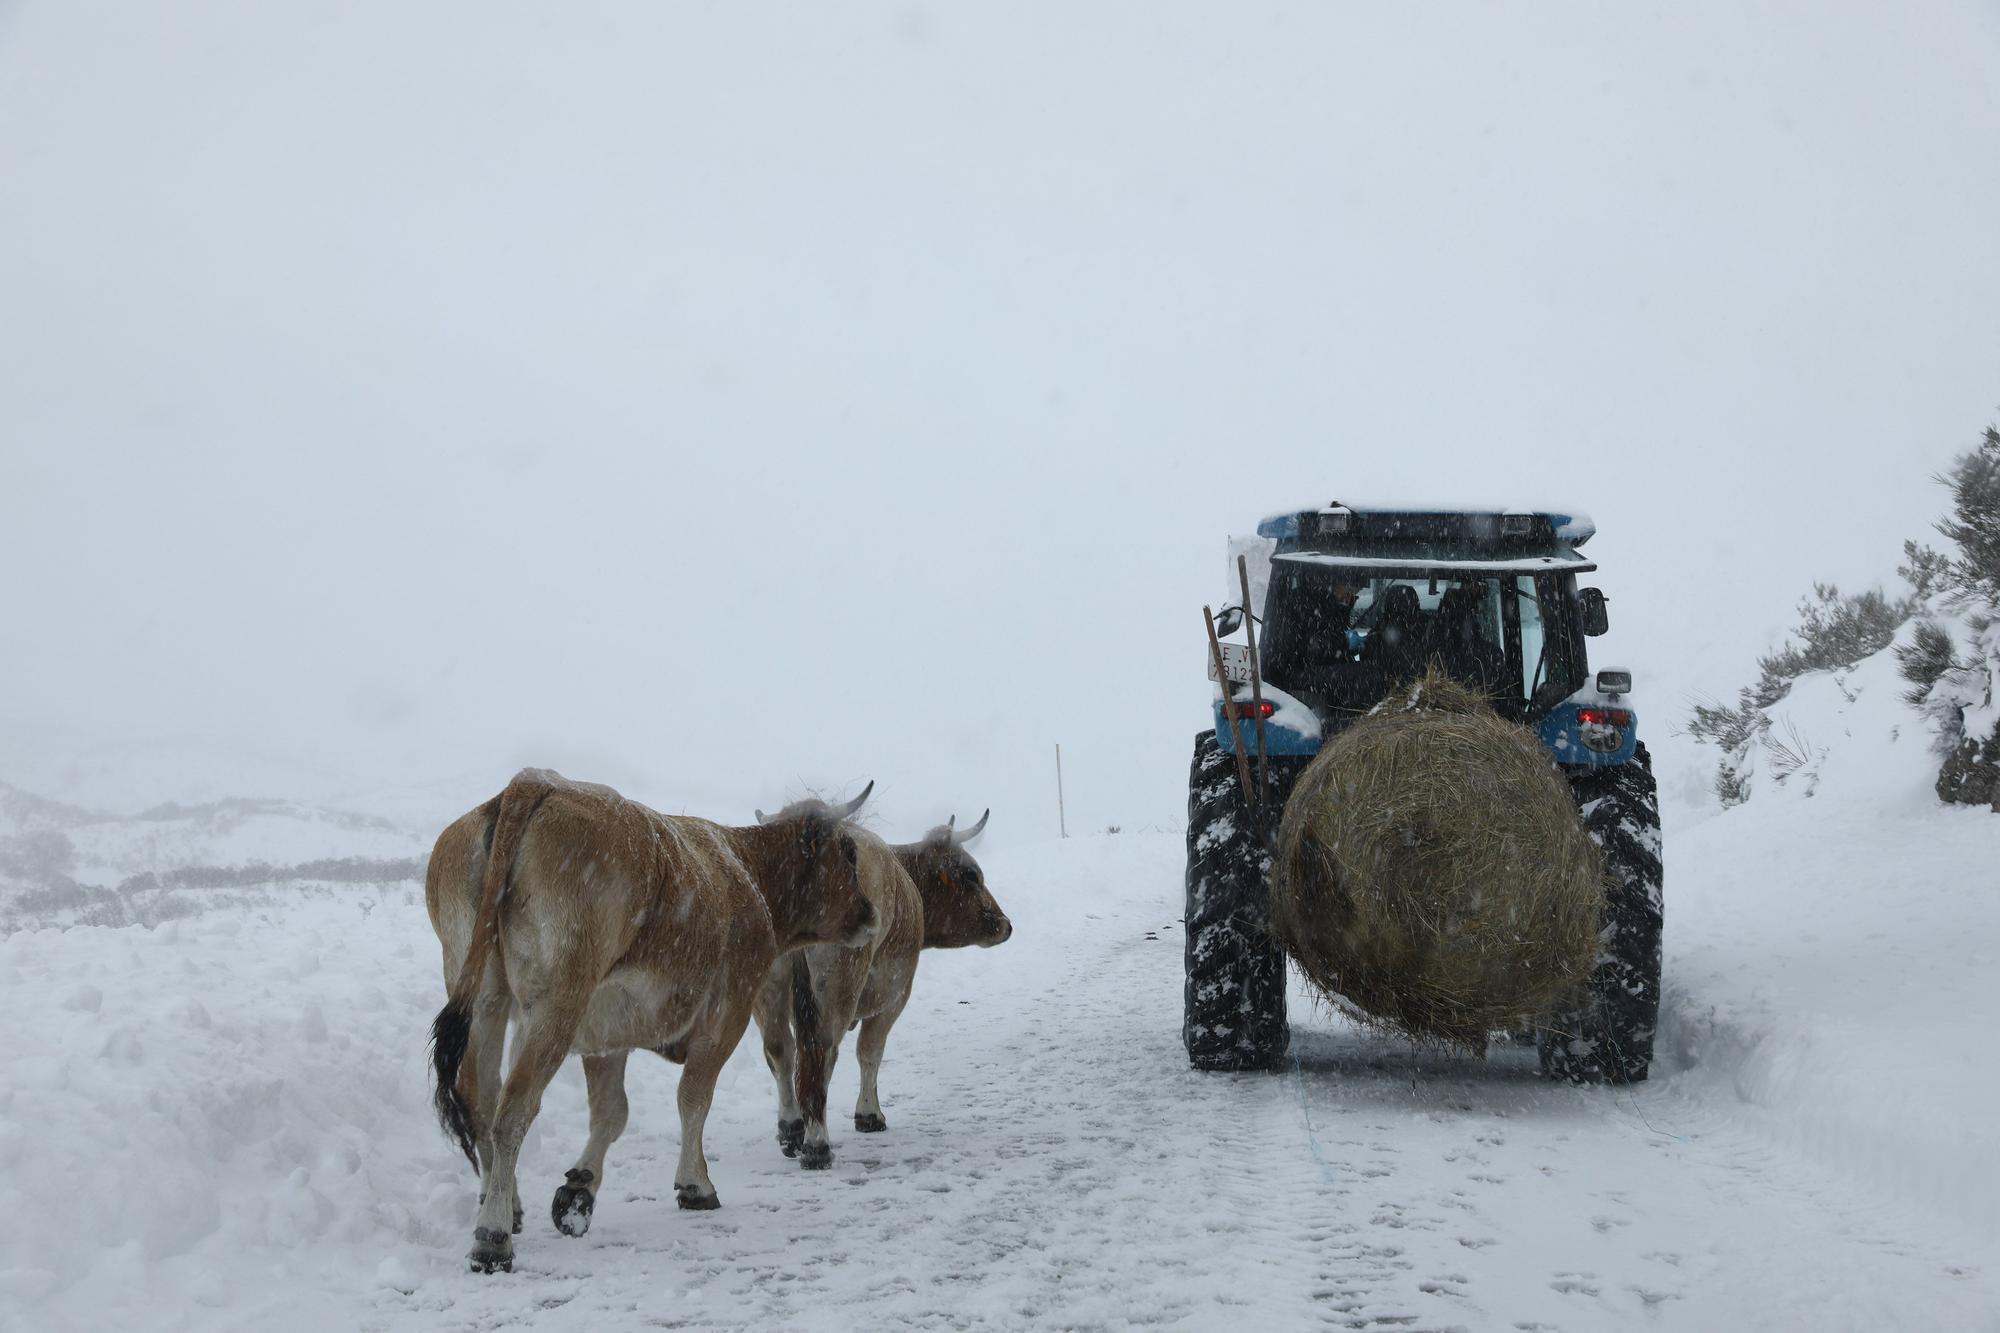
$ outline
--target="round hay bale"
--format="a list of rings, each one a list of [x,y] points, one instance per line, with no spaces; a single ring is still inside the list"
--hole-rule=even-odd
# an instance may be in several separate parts
[[[1334,1004],[1410,1036],[1483,1051],[1488,1035],[1558,1011],[1578,994],[1594,967],[1604,892],[1602,858],[1579,819],[1568,785],[1533,732],[1497,716],[1480,695],[1434,671],[1396,690],[1375,711],[1332,738],[1297,780],[1281,820],[1270,887],[1273,931],[1313,985]]]

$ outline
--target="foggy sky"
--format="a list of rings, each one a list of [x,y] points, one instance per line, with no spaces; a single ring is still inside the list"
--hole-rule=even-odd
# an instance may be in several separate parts
[[[1199,607],[1225,598],[1225,538],[1268,512],[1357,494],[1576,504],[1595,516],[1614,625],[1593,663],[1634,667],[1648,726],[1666,728],[1692,693],[1732,693],[1813,579],[1882,581],[1944,503],[1930,477],[2000,414],[2000,11],[1992,5],[1403,6],[1130,4],[933,6],[122,4],[44,1],[0,7],[0,530],[10,576],[0,676],[0,781],[114,805],[221,794],[310,796],[442,817],[490,795],[520,763],[546,763],[672,808],[735,818],[810,787],[846,792],[872,776],[892,831],[994,805],[994,831],[1054,832],[1051,746],[1063,743],[1072,828],[1177,824],[1191,739],[1207,714]]]

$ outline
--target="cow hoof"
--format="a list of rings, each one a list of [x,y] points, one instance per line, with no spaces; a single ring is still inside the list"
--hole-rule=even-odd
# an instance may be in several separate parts
[[[785,1157],[795,1157],[804,1140],[804,1119],[778,1121],[777,1140]]]
[[[471,1272],[487,1273],[512,1271],[513,1250],[511,1238],[508,1234],[488,1228],[475,1228],[475,1245],[468,1255]]]
[[[676,1201],[679,1207],[686,1210],[714,1210],[720,1207],[719,1198],[714,1192],[703,1192],[695,1185],[677,1185],[675,1189]]]
[[[887,1126],[886,1119],[879,1113],[873,1114],[856,1114],[854,1122],[857,1132],[870,1133],[886,1132]]]
[[[570,1236],[581,1236],[587,1233],[594,1208],[594,1194],[588,1187],[594,1180],[593,1172],[578,1168],[566,1172],[566,1183],[555,1192],[552,1205],[552,1218],[557,1229],[563,1234]]]
[[[833,1162],[833,1153],[829,1144],[808,1142],[801,1145],[799,1152],[800,1167],[809,1170],[822,1170],[829,1169]]]

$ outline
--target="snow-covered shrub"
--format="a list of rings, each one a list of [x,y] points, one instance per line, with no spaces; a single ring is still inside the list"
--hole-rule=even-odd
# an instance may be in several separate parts
[[[1715,745],[1723,752],[1714,777],[1714,789],[1724,808],[1740,804],[1749,798],[1751,772],[1754,762],[1754,743],[1769,726],[1769,719],[1746,698],[1735,707],[1719,703],[1693,705],[1686,729],[1698,741]]]
[[[1919,701],[1920,709],[1938,725],[1939,746],[1945,752],[1936,789],[1941,800],[1951,803],[1988,805],[2000,812],[2000,619],[1983,611],[1968,615],[1965,624],[1972,640],[1965,662],[1954,661],[1932,682]]]
[[[33,829],[0,840],[0,874],[42,886],[65,878],[74,869],[76,857],[74,846],[64,833],[53,829]]]
[[[1956,659],[1956,642],[1950,630],[1936,618],[1924,617],[1916,621],[1910,642],[1898,646],[1895,651],[1900,673],[1911,684],[1902,697],[1914,708],[1924,711],[1932,686],[1948,671],[1961,664]]]
[[[1944,563],[1951,590],[1989,605],[2000,604],[2000,430],[1988,427],[1979,447],[1959,457],[1950,470],[1937,479],[1953,491],[1952,513],[1935,526],[1958,549]]]
[[[1816,583],[1812,594],[1799,603],[1800,622],[1788,642],[1775,653],[1759,658],[1760,678],[1745,700],[1761,708],[1777,702],[1789,693],[1792,683],[1810,671],[1850,667],[1890,645],[1900,627],[1909,620],[1915,606],[1912,598],[1889,599],[1879,588],[1856,594],[1842,594],[1834,584]]]
[[[1953,547],[1942,554],[1907,543],[1905,551],[1911,566],[1925,572],[1935,614],[1897,654],[1903,675],[1911,684],[1904,698],[1934,724],[1944,757],[1937,785],[1938,796],[1948,802],[1991,805],[2000,811],[2000,431],[1989,426],[1977,448],[1961,456],[1938,480],[1952,491],[1951,513],[1935,525]]]
[[[1815,583],[1813,593],[1799,602],[1799,622],[1779,649],[1758,659],[1758,681],[1740,690],[1736,704],[1695,703],[1685,728],[1698,741],[1715,745],[1723,752],[1713,785],[1725,808],[1747,801],[1759,749],[1771,752],[1773,776],[1779,781],[1809,766],[1812,749],[1797,738],[1773,738],[1770,708],[1784,699],[1801,676],[1814,671],[1847,669],[1889,646],[1918,605],[1914,596],[1891,598],[1878,588],[1845,595],[1833,584]]]
[[[1948,561],[1943,555],[1930,547],[1906,539],[1903,547],[1905,559],[1896,572],[1913,588],[1913,596],[1920,602],[1945,589],[1948,573]]]

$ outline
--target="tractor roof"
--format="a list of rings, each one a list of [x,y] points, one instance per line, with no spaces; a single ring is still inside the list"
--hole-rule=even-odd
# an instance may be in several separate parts
[[[1274,562],[1340,568],[1361,572],[1374,577],[1416,577],[1429,574],[1530,575],[1549,573],[1583,573],[1597,570],[1597,564],[1573,550],[1564,550],[1552,555],[1496,556],[1485,558],[1439,558],[1412,554],[1401,557],[1351,555],[1313,551],[1280,552],[1272,556]]]
[[[1257,535],[1273,543],[1272,556],[1321,563],[1401,569],[1417,565],[1435,568],[1582,571],[1595,567],[1577,551],[1596,531],[1590,519],[1572,509],[1335,504],[1271,516],[1258,525]]]
[[[1321,549],[1340,536],[1356,547],[1416,540],[1461,543],[1480,548],[1493,546],[1582,547],[1595,533],[1595,523],[1579,509],[1524,506],[1365,503],[1357,501],[1334,501],[1325,505],[1283,512],[1266,517],[1257,526],[1257,535],[1277,540],[1281,550],[1296,542],[1294,549]]]

